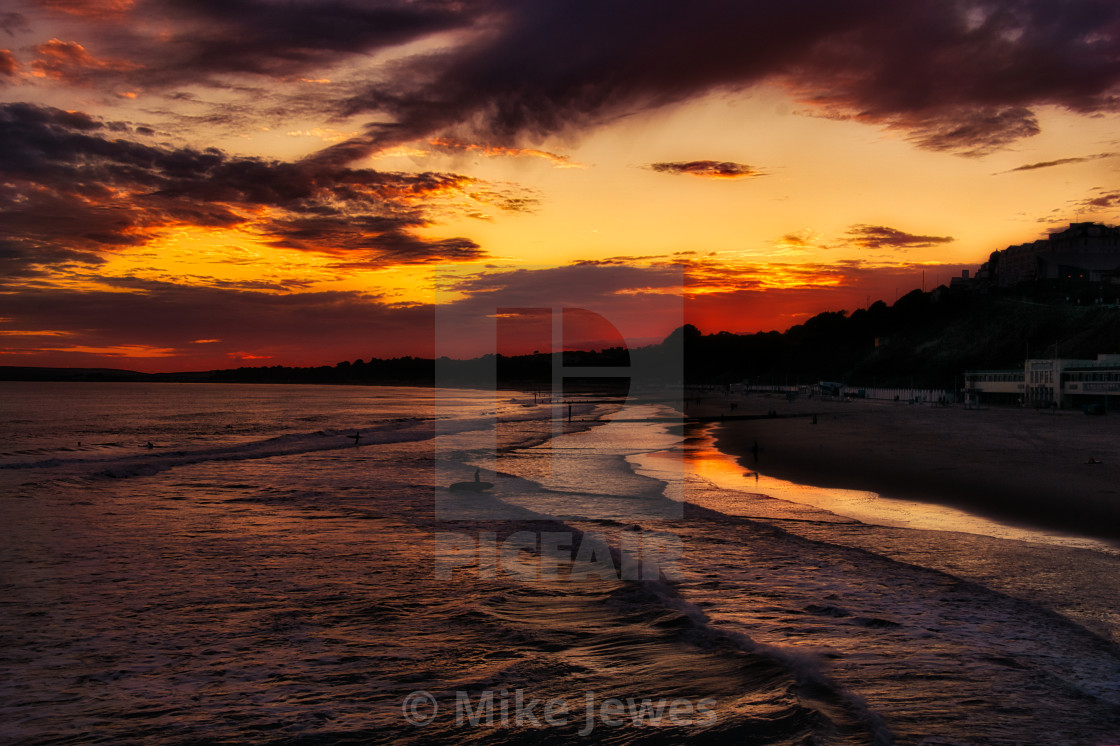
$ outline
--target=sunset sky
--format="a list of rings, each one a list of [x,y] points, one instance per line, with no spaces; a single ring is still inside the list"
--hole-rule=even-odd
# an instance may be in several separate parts
[[[613,321],[633,345],[660,339],[685,320],[707,332],[785,329],[822,310],[853,309],[947,281],[1006,245],[1033,240],[1076,220],[1120,224],[1120,5],[1113,0],[684,2],[583,0],[190,0],[8,0],[0,14],[0,364],[187,370],[275,364],[319,365],[374,356],[482,354],[494,348],[493,320],[517,308],[586,307]],[[594,325],[568,341],[587,347],[611,338]]]

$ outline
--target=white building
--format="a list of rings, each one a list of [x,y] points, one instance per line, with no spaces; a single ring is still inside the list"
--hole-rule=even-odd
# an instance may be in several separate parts
[[[1030,407],[1080,407],[1092,404],[1102,404],[1107,410],[1120,409],[1120,354],[1101,354],[1095,360],[1073,359],[1027,359],[1022,369],[965,371],[967,401],[978,402],[1017,404]]]

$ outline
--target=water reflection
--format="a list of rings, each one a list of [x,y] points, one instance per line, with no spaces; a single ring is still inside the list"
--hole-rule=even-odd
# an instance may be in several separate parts
[[[1120,555],[1120,547],[1096,539],[1002,523],[947,506],[884,496],[875,492],[814,486],[775,478],[741,465],[738,460],[716,449],[709,425],[692,432],[674,451],[645,454],[631,459],[640,472],[655,476],[669,465],[684,469],[686,478],[734,492],[705,495],[698,500],[696,490],[689,491],[687,499],[724,512],[748,517],[845,522],[845,517],[867,524],[929,530],[952,531],[1068,547],[1087,548]],[[756,494],[792,503],[783,511],[757,499]]]

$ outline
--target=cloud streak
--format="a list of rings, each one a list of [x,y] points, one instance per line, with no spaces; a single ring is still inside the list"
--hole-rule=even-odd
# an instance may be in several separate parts
[[[711,160],[698,160],[683,162],[663,162],[653,163],[648,166],[651,170],[662,173],[675,174],[682,174],[713,179],[737,179],[761,176],[765,174],[760,170],[748,165],[734,162],[723,162]]]
[[[1035,170],[1073,164],[1088,162],[1120,156],[1120,153],[1112,152],[1105,152],[1092,155],[1076,157],[1071,157],[1022,165],[1000,173],[1010,173]]]
[[[893,249],[904,250],[918,248],[926,248],[953,242],[954,238],[950,236],[932,236],[912,234],[892,227],[877,225],[856,224],[848,229],[846,243],[853,246],[866,249]]]
[[[429,141],[429,145],[435,150],[448,153],[463,152],[475,153],[487,157],[510,157],[519,158],[526,157],[542,159],[550,163],[557,168],[587,168],[586,164],[576,162],[567,156],[537,149],[527,148],[515,148],[496,146],[486,146],[448,138],[436,138]]]

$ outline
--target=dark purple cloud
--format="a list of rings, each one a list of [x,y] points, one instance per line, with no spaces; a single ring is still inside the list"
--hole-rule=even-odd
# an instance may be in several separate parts
[[[765,81],[784,85],[817,112],[902,129],[921,147],[978,156],[1039,131],[1032,107],[1050,104],[1081,112],[1116,110],[1120,60],[1115,53],[1120,35],[1120,7],[1110,0],[985,2],[926,0],[903,3],[873,0],[845,3],[814,1],[767,3],[641,1],[545,0],[514,4],[493,15],[494,31],[466,44],[416,60],[351,100],[349,111],[378,111],[392,115],[394,122],[371,127],[366,146],[465,126],[475,135],[501,142],[573,130],[716,90],[743,88]]]
[[[157,4],[177,22],[181,30],[167,45],[173,53],[167,64],[158,69],[158,74],[173,78],[196,74],[244,72],[280,77],[297,75],[344,58],[402,44],[433,33],[462,27],[471,21],[471,14],[462,12],[463,4],[438,0],[290,0],[282,3],[265,0],[198,0],[188,3],[170,1]]]
[[[1109,192],[1105,192],[1094,197],[1087,199],[1082,203],[1085,207],[1096,208],[1103,208],[1120,207],[1120,191],[1113,191]]]
[[[471,23],[478,12],[469,5],[448,0],[196,0],[141,0],[137,2],[105,2],[40,0],[39,5],[56,14],[86,20],[99,52],[117,58],[127,58],[137,64],[133,70],[105,70],[102,77],[152,89],[202,82],[221,84],[225,75],[256,75],[282,79],[295,79],[357,55],[366,55],[439,32],[461,28]]]
[[[76,52],[70,43],[85,42],[95,63],[57,67],[59,73],[171,92],[185,84],[244,85],[244,75],[294,81],[348,61],[365,61],[378,52],[447,32],[431,50],[393,63],[333,108],[339,114],[377,114],[364,137],[328,149],[319,160],[346,161],[386,144],[439,134],[500,145],[567,133],[715,91],[745,89],[760,83],[780,84],[807,105],[806,113],[860,121],[903,131],[918,147],[978,156],[1039,132],[1037,106],[1052,105],[1083,113],[1114,111],[1120,106],[1120,6],[1112,0],[852,0],[792,0],[783,3],[649,0],[410,0],[197,0],[148,0],[134,3],[44,2],[53,11],[86,18],[92,39],[59,39],[52,53]]]
[[[699,161],[651,163],[648,167],[652,170],[663,173],[676,174],[686,174],[700,177],[720,179],[734,179],[759,176],[764,175],[762,171],[746,164],[708,160],[697,160]]]
[[[847,233],[846,243],[862,248],[877,249],[885,248],[898,249],[926,248],[941,244],[949,243],[955,240],[952,236],[932,236],[911,234],[898,229],[886,226],[859,224],[850,227]]]
[[[0,29],[10,37],[15,36],[16,32],[29,30],[30,27],[25,16],[16,12],[7,12],[0,14]]]
[[[1034,112],[1028,108],[1020,106],[1005,107],[981,105],[974,108],[958,105],[940,111],[909,113],[883,116],[863,115],[872,122],[880,121],[893,128],[907,130],[910,134],[910,139],[922,148],[935,151],[955,152],[964,156],[982,156],[1002,148],[1018,140],[1038,135],[1041,130]]]

